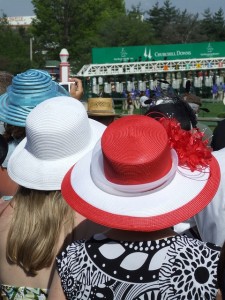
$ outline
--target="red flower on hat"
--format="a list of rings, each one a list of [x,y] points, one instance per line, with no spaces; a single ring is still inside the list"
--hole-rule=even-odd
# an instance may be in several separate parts
[[[198,170],[200,171],[209,166],[209,161],[212,157],[211,150],[207,145],[209,140],[203,140],[204,133],[200,132],[198,128],[195,128],[189,131],[183,130],[181,127],[179,122],[173,118],[169,118],[163,117],[158,120],[164,127],[166,129],[169,139],[170,147],[174,149],[177,153],[179,160],[179,166],[188,167],[192,171]]]

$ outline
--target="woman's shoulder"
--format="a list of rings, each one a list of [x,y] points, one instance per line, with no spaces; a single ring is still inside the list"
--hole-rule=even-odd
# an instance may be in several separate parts
[[[200,299],[204,293],[208,299],[214,299],[217,291],[216,282],[216,269],[221,247],[208,243],[204,243],[199,240],[179,235],[152,241],[120,241],[109,239],[103,234],[98,234],[88,240],[73,241],[58,258],[58,272],[62,282],[64,283],[63,287],[67,291],[66,283],[68,278],[77,278],[79,285],[88,284],[85,280],[78,281],[81,278],[88,278],[96,288],[103,284],[107,286],[113,282],[117,285],[142,285],[143,288],[151,289],[153,293],[159,293],[165,294],[165,299],[169,299],[171,295],[178,297],[182,295],[187,299]],[[113,284],[111,288],[113,294],[116,295],[116,291]]]
[[[8,201],[6,201],[2,198],[0,198],[0,220],[6,218],[8,219],[12,214],[13,212],[13,207],[11,203],[12,200]]]
[[[210,243],[205,243],[199,240],[179,235],[173,245],[169,248],[163,263],[160,269],[159,279],[160,289],[165,291],[165,294],[169,297],[170,290],[176,291],[176,296],[182,296],[186,299],[215,299],[217,291],[216,280],[217,282],[217,268],[220,252],[220,247]]]
[[[94,244],[96,244],[98,248],[104,246],[113,247],[113,245],[120,245],[126,249],[130,248],[131,249],[139,249],[140,247],[134,245],[142,245],[141,250],[145,245],[151,245],[151,247],[145,246],[146,249],[153,250],[157,251],[157,249],[165,248],[170,251],[176,253],[187,251],[187,252],[194,251],[198,251],[202,255],[206,255],[206,252],[211,255],[215,254],[219,256],[221,249],[221,247],[212,243],[203,242],[197,239],[192,238],[185,235],[177,235],[159,240],[153,241],[147,241],[143,242],[137,241],[136,242],[132,241],[117,241],[109,238],[103,233],[98,233],[87,239],[74,240],[61,252],[65,255],[72,252],[79,254],[82,248],[90,249],[95,247]]]
[[[189,250],[190,248],[195,249],[199,251],[206,250],[210,251],[212,254],[214,253],[219,255],[221,250],[221,247],[218,245],[208,242],[204,242],[196,238],[194,238],[184,235],[177,235],[176,242],[176,247],[177,251],[181,251],[182,249]],[[205,255],[205,252],[202,252],[203,255]]]

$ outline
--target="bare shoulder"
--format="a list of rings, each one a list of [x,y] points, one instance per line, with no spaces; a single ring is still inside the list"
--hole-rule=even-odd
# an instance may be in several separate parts
[[[2,199],[0,199],[0,233],[3,229],[4,230],[9,226],[13,212],[13,208],[10,202],[9,201],[5,201]]]
[[[222,300],[222,295],[220,290],[219,289],[216,296],[216,300]]]

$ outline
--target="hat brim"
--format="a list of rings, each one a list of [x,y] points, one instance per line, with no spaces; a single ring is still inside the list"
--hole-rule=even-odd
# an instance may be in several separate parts
[[[115,117],[120,116],[120,114],[110,113],[101,113],[87,112],[88,116],[98,116],[102,117],[101,116],[103,117],[106,116],[104,117],[113,116]]]
[[[61,183],[66,173],[71,167],[75,163],[84,155],[90,151],[101,137],[106,127],[106,126],[94,120],[89,119],[90,126],[92,132],[90,141],[86,148],[79,152],[71,156],[51,161],[47,160],[39,159],[32,154],[27,147],[27,138],[23,139],[21,143],[16,147],[9,160],[8,165],[8,171],[9,175],[14,181],[20,185],[31,189],[42,190],[61,190]]]
[[[69,96],[69,93],[62,87],[58,85],[54,82],[52,82],[52,94],[45,97],[42,95],[39,100],[37,104],[28,106],[20,105],[18,100],[18,105],[13,105],[15,104],[10,103],[9,95],[8,92],[7,92],[0,96],[0,120],[4,122],[5,123],[21,127],[25,127],[26,119],[28,115],[35,106],[40,103],[49,98],[55,97],[58,96],[65,96],[65,95]],[[29,96],[32,97],[32,94]]]
[[[211,159],[208,172],[201,173],[196,171],[194,172],[179,167],[173,180],[163,188],[153,192],[146,192],[141,195],[134,197],[128,195],[124,197],[105,192],[96,185],[91,176],[90,167],[92,154],[88,153],[73,167],[67,173],[63,180],[61,189],[63,197],[72,208],[87,218],[106,227],[115,228],[124,230],[147,231],[155,231],[170,227],[190,218],[207,206],[214,196],[218,188],[220,180],[220,169],[217,160],[213,157]]]

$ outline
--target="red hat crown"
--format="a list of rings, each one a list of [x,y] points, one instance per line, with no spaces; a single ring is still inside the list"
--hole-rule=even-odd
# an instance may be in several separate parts
[[[169,171],[171,169],[172,161],[168,137],[166,130],[159,122],[146,116],[137,116],[133,116],[123,117],[110,125],[105,131],[102,137],[101,142],[103,157],[105,177],[112,183],[124,185],[133,185],[149,183],[158,180],[166,175]]]

